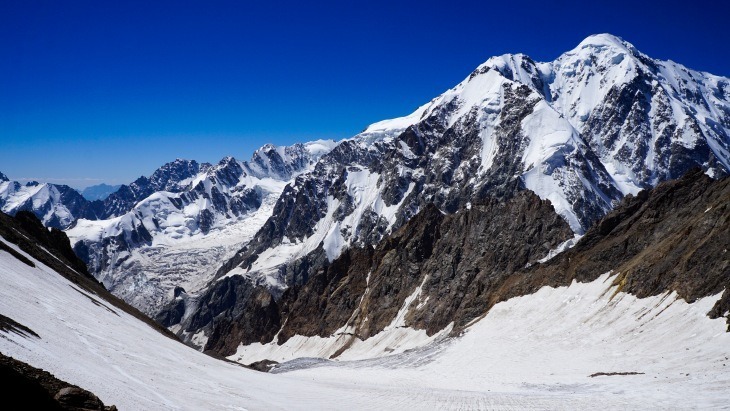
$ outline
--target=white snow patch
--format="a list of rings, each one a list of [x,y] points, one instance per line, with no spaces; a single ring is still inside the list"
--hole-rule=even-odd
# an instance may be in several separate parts
[[[550,260],[561,253],[573,247],[583,236],[575,233],[573,237],[561,243],[554,249],[550,250],[546,256],[538,260],[538,263],[544,263]]]

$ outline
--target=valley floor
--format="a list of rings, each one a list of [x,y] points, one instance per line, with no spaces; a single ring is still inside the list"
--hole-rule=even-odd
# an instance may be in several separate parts
[[[711,297],[689,304],[671,294],[642,299],[614,291],[608,274],[591,283],[555,289],[544,287],[538,293],[501,303],[459,338],[448,339],[397,355],[357,361],[295,360],[278,366],[272,374],[261,373],[209,357],[164,336],[129,315],[84,292],[37,261],[34,269],[0,250],[0,313],[35,331],[41,338],[9,332],[0,332],[0,351],[91,391],[108,404],[116,404],[120,410],[201,409],[237,410],[250,409],[383,409],[543,408],[722,408],[730,404],[730,338],[724,319],[712,320],[705,316],[717,299]],[[639,373],[631,375],[590,375],[598,373]]]

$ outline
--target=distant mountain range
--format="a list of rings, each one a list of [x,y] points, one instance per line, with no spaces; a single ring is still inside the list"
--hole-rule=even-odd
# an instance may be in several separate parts
[[[118,190],[122,185],[108,185],[103,183],[101,184],[95,185],[87,187],[81,191],[83,197],[90,201],[99,200],[104,200],[110,195]]]

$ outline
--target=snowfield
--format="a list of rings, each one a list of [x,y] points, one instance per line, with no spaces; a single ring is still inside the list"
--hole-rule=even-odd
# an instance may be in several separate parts
[[[640,299],[614,291],[609,273],[591,283],[553,289],[546,287],[534,294],[500,303],[459,338],[445,339],[408,352],[358,361],[296,360],[279,366],[274,374],[261,373],[211,358],[164,336],[129,315],[100,300],[95,303],[72,284],[35,260],[37,268],[30,267],[0,250],[0,313],[36,331],[41,339],[10,333],[0,333],[0,352],[49,371],[64,380],[92,391],[107,404],[116,404],[120,410],[207,409],[233,410],[258,409],[433,409],[493,408],[508,409],[541,408],[657,408],[726,407],[730,400],[730,337],[724,319],[710,320],[706,315],[717,297],[709,297],[689,305],[672,294]],[[589,376],[596,373],[627,373],[642,373],[634,375]]]

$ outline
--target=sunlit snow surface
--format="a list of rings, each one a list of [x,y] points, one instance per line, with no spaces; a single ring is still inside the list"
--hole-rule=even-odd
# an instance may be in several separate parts
[[[640,300],[624,294],[613,295],[608,274],[594,282],[555,289],[545,287],[535,294],[501,303],[462,336],[397,355],[359,361],[298,360],[281,366],[278,374],[264,374],[216,360],[165,337],[113,306],[98,306],[80,293],[73,285],[36,261],[38,268],[31,268],[0,250],[0,313],[33,329],[41,338],[26,338],[13,333],[0,333],[0,352],[49,371],[60,378],[93,391],[107,404],[116,404],[121,410],[162,409],[322,409],[577,408],[651,408],[724,407],[730,399],[730,339],[724,320],[711,320],[705,315],[716,299],[707,298],[690,305],[670,294]],[[640,375],[588,377],[595,372],[644,372]]]

